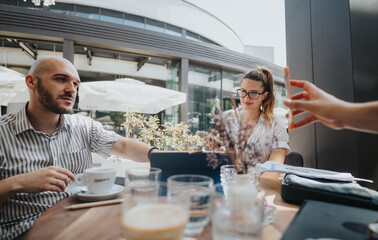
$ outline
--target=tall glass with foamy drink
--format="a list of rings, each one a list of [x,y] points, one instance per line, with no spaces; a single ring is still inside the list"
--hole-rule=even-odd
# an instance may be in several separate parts
[[[127,240],[179,240],[183,238],[183,233],[189,217],[188,212],[188,196],[184,194],[182,196],[172,197],[166,197],[167,190],[161,190],[161,189],[166,187],[166,183],[161,183],[157,186],[160,190],[156,191],[157,196],[142,197],[135,194],[139,191],[133,191],[128,195],[126,197],[123,209],[122,224],[124,231],[124,235]]]
[[[153,204],[146,204],[138,205],[132,208],[124,215],[123,220],[124,233],[127,240],[150,240],[154,239],[169,240],[181,240],[183,237],[183,232],[188,220],[188,214],[183,207],[170,203],[157,203]]]

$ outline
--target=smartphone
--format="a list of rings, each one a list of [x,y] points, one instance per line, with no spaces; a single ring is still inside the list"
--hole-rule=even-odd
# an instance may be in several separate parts
[[[290,79],[290,75],[289,68],[288,66],[284,68],[284,73],[285,85],[287,93],[287,98],[290,99],[291,99],[292,94],[291,92]],[[292,130],[294,126],[292,110],[290,108],[289,110],[289,116],[288,120],[289,122],[288,126],[289,130]]]

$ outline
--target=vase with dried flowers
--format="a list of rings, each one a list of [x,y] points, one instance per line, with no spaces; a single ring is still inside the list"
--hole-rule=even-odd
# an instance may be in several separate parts
[[[239,230],[235,230],[234,234],[245,234],[244,230],[248,231],[252,229],[252,226],[261,226],[265,216],[275,215],[275,208],[270,209],[264,206],[264,197],[260,196],[265,194],[258,187],[260,172],[258,166],[260,162],[260,151],[270,150],[267,143],[257,141],[253,143],[247,141],[252,134],[250,125],[243,125],[242,119],[241,109],[236,108],[236,105],[231,95],[231,100],[233,104],[233,109],[224,113],[219,109],[214,116],[215,129],[219,132],[220,139],[213,140],[210,133],[205,138],[207,143],[211,142],[210,146],[212,146],[219,149],[221,145],[225,155],[229,162],[235,169],[234,183],[228,186],[222,182],[223,190],[226,200],[226,204],[220,209],[216,210],[215,215],[224,221],[227,219],[235,225],[241,226]],[[209,164],[215,166],[220,162],[214,150],[208,152],[208,156]],[[240,217],[239,213],[245,213],[250,211],[252,215]],[[259,215],[261,209],[264,216]]]
[[[233,109],[223,113],[220,108],[213,116],[216,131],[219,133],[219,137],[214,135],[214,131],[206,133],[202,133],[201,136],[206,140],[209,151],[206,153],[209,161],[209,165],[216,167],[220,162],[215,151],[216,150],[222,149],[230,165],[234,166],[237,175],[246,174],[249,172],[253,176],[251,180],[255,181],[259,179],[253,179],[260,174],[256,166],[260,163],[260,153],[258,149],[264,150],[268,147],[266,142],[262,143],[256,142],[247,142],[251,134],[251,125],[243,124],[242,117],[242,112],[241,108],[237,108],[234,99],[230,96],[233,107]],[[235,125],[237,125],[236,131],[235,129]]]
[[[211,134],[204,136],[208,145],[212,146],[213,150],[208,152],[209,165],[218,166],[219,160],[214,149],[218,148],[222,145],[224,153],[230,164],[235,170],[234,182],[229,185],[222,180],[231,178],[222,178],[222,167],[221,169],[221,182],[225,198],[214,212],[212,218],[214,239],[224,239],[227,235],[227,239],[232,235],[233,239],[259,239],[261,236],[261,228],[264,216],[264,208],[263,197],[259,197],[262,191],[259,191],[258,187],[253,180],[254,173],[259,173],[255,168],[258,163],[259,153],[255,148],[258,143],[252,144],[246,142],[251,134],[251,127],[248,125],[243,125],[240,112],[236,107],[235,102],[231,95],[231,100],[233,104],[233,109],[228,112],[224,113],[219,109],[213,117],[215,125],[215,129],[219,132],[219,136],[222,142],[218,139],[214,139]],[[233,130],[236,123],[238,127],[236,131]],[[229,175],[231,170],[227,169]]]

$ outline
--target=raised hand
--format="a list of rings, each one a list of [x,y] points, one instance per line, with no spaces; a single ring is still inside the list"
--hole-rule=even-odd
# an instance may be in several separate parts
[[[295,116],[307,112],[311,114],[293,125],[293,129],[302,127],[310,124],[314,122],[319,121],[331,128],[336,129],[340,129],[344,127],[343,123],[338,115],[338,111],[344,107],[345,103],[344,101],[340,100],[318,88],[314,85],[307,81],[295,80],[291,80],[289,85],[305,89],[303,91],[298,93],[292,96],[291,100],[287,99],[283,101],[285,105],[293,110],[293,116]]]

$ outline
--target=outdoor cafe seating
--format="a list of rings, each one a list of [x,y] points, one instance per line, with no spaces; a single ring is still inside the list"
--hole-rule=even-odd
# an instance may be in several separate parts
[[[331,237],[338,239],[366,239],[369,233],[369,227],[377,216],[378,203],[374,203],[378,196],[371,192],[367,191],[372,194],[370,200],[364,195],[339,193],[318,188],[311,189],[311,185],[304,192],[305,184],[301,188],[297,186],[292,186],[285,180],[294,174],[287,174],[282,182],[283,175],[276,172],[268,172],[261,175],[260,186],[266,193],[265,198],[266,204],[274,207],[277,211],[275,218],[271,223],[263,226],[261,239],[305,239],[310,236]],[[25,239],[94,239],[119,239],[123,238],[123,231],[120,221],[122,209],[119,204],[73,210],[64,210],[64,208],[73,204],[84,204],[73,196],[62,201],[48,210],[37,220],[34,227],[26,234]],[[160,152],[153,155],[151,159],[151,167],[162,167],[162,180],[166,180],[171,175],[186,173],[191,173],[207,175],[214,178],[214,180],[220,182],[219,174],[219,167],[215,169],[200,164],[206,162],[206,154],[190,154],[186,152]],[[200,240],[204,239],[208,240],[214,239],[212,235],[212,226],[211,221],[201,233],[194,236],[188,236]],[[303,167],[303,157],[298,153],[294,153],[284,161],[298,167]],[[341,185],[346,186],[353,183],[337,183],[339,182],[323,180],[318,181],[322,184]],[[117,177],[114,183],[123,186],[125,182],[124,177]],[[185,164],[173,162],[180,154]],[[352,189],[367,190],[354,184]],[[167,159],[159,163],[154,161],[158,159]],[[121,194],[115,198],[123,198]],[[176,165],[177,171],[173,171]],[[291,197],[287,197],[288,192]],[[354,202],[350,200],[354,197]]]

